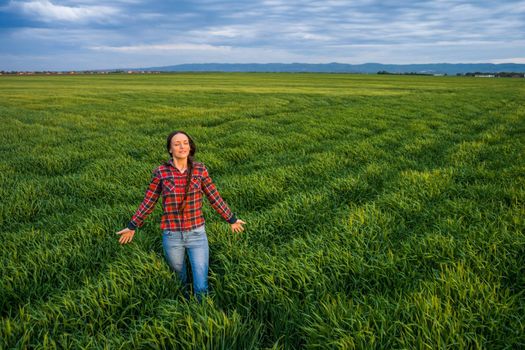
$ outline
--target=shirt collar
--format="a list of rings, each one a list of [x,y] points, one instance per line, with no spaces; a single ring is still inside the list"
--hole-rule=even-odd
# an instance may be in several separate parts
[[[183,173],[181,173],[179,169],[175,166],[172,158],[170,158],[167,163],[174,169],[172,170],[179,174],[186,174],[187,170]]]

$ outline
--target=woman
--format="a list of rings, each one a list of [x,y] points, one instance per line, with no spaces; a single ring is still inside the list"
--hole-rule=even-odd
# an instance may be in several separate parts
[[[166,258],[171,268],[177,273],[184,285],[187,281],[187,277],[185,261],[185,251],[187,250],[193,276],[193,285],[194,293],[199,299],[208,292],[209,247],[205,230],[205,222],[202,212],[202,194],[205,194],[213,208],[230,224],[233,232],[242,232],[244,221],[237,219],[220,195],[212,181],[204,164],[193,160],[197,148],[190,136],[182,131],[174,131],[167,137],[167,149],[170,154],[171,159],[154,170],[152,179],[145,193],[145,198],[129,222],[128,227],[118,232],[120,245],[131,242],[137,228],[142,226],[144,221],[154,208],[158,199],[162,194],[163,212],[160,225],[163,232],[163,247]]]

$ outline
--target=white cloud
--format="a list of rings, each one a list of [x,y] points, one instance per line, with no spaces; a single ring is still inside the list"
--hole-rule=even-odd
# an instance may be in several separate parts
[[[12,32],[4,38],[18,43],[26,43],[27,46],[32,48],[31,53],[32,55],[39,45],[49,44],[56,50],[60,46],[74,47],[76,51],[85,48],[87,43],[97,43],[100,45],[113,42],[127,40],[126,34],[113,31],[94,29],[87,31],[78,28],[65,30],[58,28],[23,28]]]
[[[50,1],[46,0],[35,0],[31,1],[10,1],[9,8],[20,11],[25,15],[35,20],[47,22],[63,21],[64,22],[85,22],[105,20],[109,20],[119,12],[117,8],[106,6],[95,5],[91,6],[75,6],[77,7],[58,5],[54,4]]]
[[[512,63],[521,64],[525,64],[525,57],[513,57],[515,58],[511,58],[493,59],[492,58],[491,63],[499,64],[504,63]]]
[[[135,52],[150,53],[156,51],[228,51],[232,48],[228,46],[216,46],[205,44],[200,44],[185,43],[181,44],[160,44],[142,45],[120,46],[93,46],[89,49],[101,51],[122,52]]]
[[[208,32],[209,35],[215,36],[219,36],[231,38],[234,38],[242,35],[242,32],[232,27],[223,27],[225,28],[210,29]]]
[[[333,38],[327,35],[318,34],[307,32],[298,32],[291,35],[289,35],[293,38],[308,40],[319,41],[328,41],[332,39]]]

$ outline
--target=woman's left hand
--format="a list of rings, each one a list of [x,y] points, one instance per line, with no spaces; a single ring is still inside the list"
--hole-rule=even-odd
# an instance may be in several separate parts
[[[243,224],[247,224],[245,222],[239,219],[237,219],[237,221],[231,225],[232,232],[240,232],[244,231]]]

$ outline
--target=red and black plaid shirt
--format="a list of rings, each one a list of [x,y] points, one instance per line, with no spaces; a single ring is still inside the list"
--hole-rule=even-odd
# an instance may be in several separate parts
[[[185,205],[182,214],[180,210],[183,200],[185,188],[187,181],[187,174],[179,171],[171,160],[166,164],[161,165],[154,170],[152,179],[146,191],[144,199],[129,223],[127,228],[134,229],[142,226],[146,218],[152,211],[160,195],[162,196],[163,213],[160,226],[162,230],[187,231],[202,226],[205,222],[202,211],[202,199],[204,193],[212,206],[228,223],[234,223],[237,219],[220,195],[212,181],[204,164],[199,162],[193,162],[191,181],[188,191]]]

